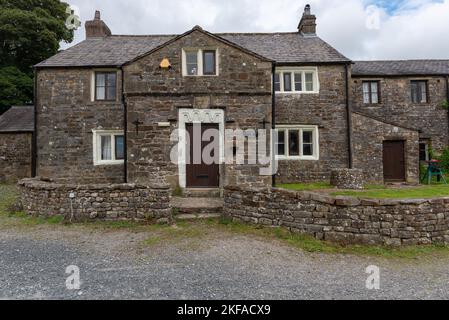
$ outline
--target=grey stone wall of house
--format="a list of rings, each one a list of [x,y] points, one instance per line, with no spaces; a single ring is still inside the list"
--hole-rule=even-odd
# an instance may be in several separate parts
[[[396,200],[392,199],[384,200],[337,197],[307,192],[294,192],[277,189],[244,189],[236,187],[230,187],[225,190],[225,199],[224,212],[225,216],[241,221],[260,225],[285,227],[291,231],[310,235],[318,239],[351,244],[388,245],[392,246],[440,243],[449,243],[449,197],[436,199]]]
[[[78,183],[124,183],[124,169],[122,165],[95,166],[93,160],[93,129],[114,130],[124,130],[124,110],[120,100],[121,77],[119,70],[117,76],[117,100],[112,102],[92,101],[93,69],[66,68],[62,69],[38,69],[37,76],[37,88],[38,100],[36,105],[37,111],[37,175],[63,182]]]
[[[176,142],[170,141],[170,135],[174,129],[178,128],[178,113],[180,108],[203,109],[223,109],[225,116],[225,129],[261,129],[265,118],[267,128],[271,128],[271,63],[225,43],[197,30],[130,64],[125,67],[125,90],[127,97],[128,121],[128,177],[130,182],[146,183],[150,181],[167,182],[173,186],[179,185],[178,166],[170,161],[170,152]],[[214,48],[218,50],[219,62],[219,72],[217,76],[182,77],[182,48]],[[259,175],[259,165],[226,165],[221,168],[221,185],[236,183],[247,185],[260,186],[270,185],[272,177]],[[165,57],[171,62],[171,69],[160,69],[160,63]],[[170,122],[170,127],[160,127],[158,123]],[[137,133],[136,121],[140,122]]]
[[[283,160],[279,162],[279,171],[277,177],[277,183],[287,183],[321,181],[329,181],[332,168],[345,168],[349,167],[348,154],[347,123],[345,89],[345,67],[341,65],[320,65],[318,69],[320,88],[319,94],[276,94],[276,125],[317,125],[319,129],[319,140],[320,156],[318,161]]]
[[[88,185],[62,184],[41,181],[37,179],[25,179],[18,182],[21,193],[21,199],[25,212],[33,216],[51,217],[58,215],[64,216],[65,220],[74,222],[94,220],[141,220],[159,222],[172,222],[172,212],[170,204],[171,192],[169,186],[157,185],[153,186],[130,184],[100,184]]]
[[[419,132],[411,129],[398,127],[354,112],[352,115],[353,163],[354,168],[363,170],[365,174],[365,179],[368,183],[379,184],[384,184],[383,153],[383,142],[389,140],[401,140],[405,141],[405,165],[406,181],[410,183],[419,183]]]
[[[332,170],[331,175],[331,185],[339,189],[351,189],[358,190],[363,189],[366,183],[364,171],[360,169],[348,169],[344,168],[342,169],[336,169]]]
[[[369,114],[405,127],[414,128],[421,131],[420,137],[423,139],[431,139],[432,148],[438,153],[449,144],[448,111],[441,107],[443,101],[447,99],[446,82],[444,77],[419,76],[421,77],[402,77],[368,78],[354,77],[352,80],[352,92],[353,110]],[[430,99],[429,103],[421,104],[414,104],[411,100],[411,80],[428,80],[428,95]],[[363,104],[363,80],[375,81],[379,81],[380,85],[380,104]]]
[[[32,133],[0,133],[0,183],[14,183],[21,179],[31,177],[32,137]]]

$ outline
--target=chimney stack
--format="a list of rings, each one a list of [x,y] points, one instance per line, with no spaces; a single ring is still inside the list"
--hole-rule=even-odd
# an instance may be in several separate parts
[[[109,28],[105,23],[105,22],[101,20],[100,11],[96,10],[94,20],[88,21],[86,21],[85,26],[86,34],[86,38],[97,38],[106,37],[111,35],[111,32]]]
[[[311,7],[308,3],[305,7],[303,15],[300,22],[298,26],[298,31],[303,34],[306,35],[316,35],[316,16],[311,14]]]

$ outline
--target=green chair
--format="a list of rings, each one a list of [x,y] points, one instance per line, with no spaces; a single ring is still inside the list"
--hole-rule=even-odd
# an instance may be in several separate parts
[[[427,182],[428,185],[432,184],[433,178],[433,177],[437,177],[437,181],[440,182],[442,179],[445,184],[447,184],[447,182],[444,176],[444,173],[440,165],[440,162],[436,160],[434,160],[427,162],[429,163],[428,168],[425,174],[422,178],[421,181],[422,183]]]

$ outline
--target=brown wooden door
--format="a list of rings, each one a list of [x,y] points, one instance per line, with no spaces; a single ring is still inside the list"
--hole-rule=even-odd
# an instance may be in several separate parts
[[[405,181],[405,154],[404,141],[384,141],[383,146],[383,155],[384,177],[385,182],[401,182]]]
[[[188,188],[219,188],[219,155],[217,151],[216,153],[212,147],[210,154],[214,159],[213,164],[206,163],[201,155],[202,155],[205,147],[209,145],[218,146],[214,149],[218,151],[219,143],[218,135],[211,137],[209,141],[201,141],[203,136],[204,132],[209,129],[215,129],[217,134],[218,134],[219,126],[218,124],[201,124],[186,124],[186,129],[190,137],[190,146],[187,146],[187,150],[190,154],[190,159],[186,166],[186,184]],[[199,143],[195,144],[194,141],[195,139],[200,141]],[[196,153],[196,158],[194,157]]]

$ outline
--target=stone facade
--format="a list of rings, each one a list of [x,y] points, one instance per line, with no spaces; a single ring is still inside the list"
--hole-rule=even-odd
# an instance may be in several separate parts
[[[32,141],[32,133],[0,133],[0,183],[14,183],[21,179],[31,177]]]
[[[158,222],[170,222],[172,218],[172,211],[170,205],[171,192],[168,186],[146,186],[133,184],[83,185],[48,183],[35,179],[24,179],[19,183],[22,203],[25,210],[29,215],[48,217],[59,215],[64,216],[66,221],[87,221],[96,219],[107,220],[142,220]]]
[[[406,181],[410,183],[419,183],[419,132],[413,129],[398,127],[358,113],[352,113],[353,161],[354,168],[361,169],[365,174],[365,179],[368,183],[379,184],[384,184],[383,155],[383,142],[387,140],[401,140],[405,141],[405,171]]]
[[[351,189],[358,190],[363,189],[366,183],[365,178],[364,170],[356,169],[333,169],[331,175],[331,185],[340,189]]]
[[[345,168],[349,167],[348,152],[346,99],[345,88],[345,65],[322,65],[317,67],[320,86],[320,92],[316,94],[276,94],[276,125],[317,125],[319,132],[319,143],[320,153],[318,161],[279,160],[279,171],[277,177],[277,183],[288,183],[322,181],[329,181],[332,168]]]
[[[409,76],[407,77],[397,77],[371,78],[354,77],[352,80],[352,98],[354,111],[358,111],[398,125],[419,130],[421,139],[430,139],[433,150],[439,152],[449,144],[448,111],[441,107],[442,103],[447,99],[447,94],[446,81],[445,77],[426,76],[414,77]],[[428,82],[428,92],[429,102],[424,104],[414,104],[411,100],[411,80],[424,80]],[[363,104],[363,80],[372,81],[379,81],[380,85],[380,104]]]
[[[265,125],[270,128],[271,116],[271,77],[272,63],[219,40],[199,30],[193,30],[191,33],[125,66],[125,90],[127,98],[128,120],[128,177],[130,182],[146,183],[150,181],[168,182],[175,188],[179,183],[179,167],[170,160],[171,149],[176,145],[176,141],[170,141],[170,135],[173,130],[179,128],[179,109],[207,110],[209,114],[217,110],[224,110],[224,129],[262,129],[264,120],[269,123]],[[216,48],[219,59],[217,76],[188,77],[182,75],[182,48]],[[251,186],[267,186],[271,184],[271,176],[259,176],[259,165],[229,165],[221,165],[220,179],[222,186],[236,183]],[[160,69],[160,62],[164,59],[168,59],[171,64],[171,69]],[[136,121],[141,122],[137,132]],[[171,124],[166,126],[161,124]]]
[[[124,165],[109,165],[95,166],[93,159],[93,130],[103,129],[108,130],[124,130],[124,109],[120,101],[121,76],[119,70],[117,76],[117,100],[110,102],[101,102],[93,100],[92,83],[95,69],[68,68],[62,69],[54,68],[50,69],[38,69],[37,76],[37,93],[38,97],[36,106],[37,110],[37,176],[48,177],[56,181],[74,183],[124,183]]]
[[[224,215],[240,221],[267,226],[278,226],[287,228],[293,232],[308,234],[321,240],[332,241],[348,244],[388,245],[392,246],[440,243],[449,243],[449,198],[405,200],[380,200],[336,197],[320,194],[305,192],[294,192],[276,189],[268,189],[252,190],[235,187],[230,187],[225,190],[225,198]]]

